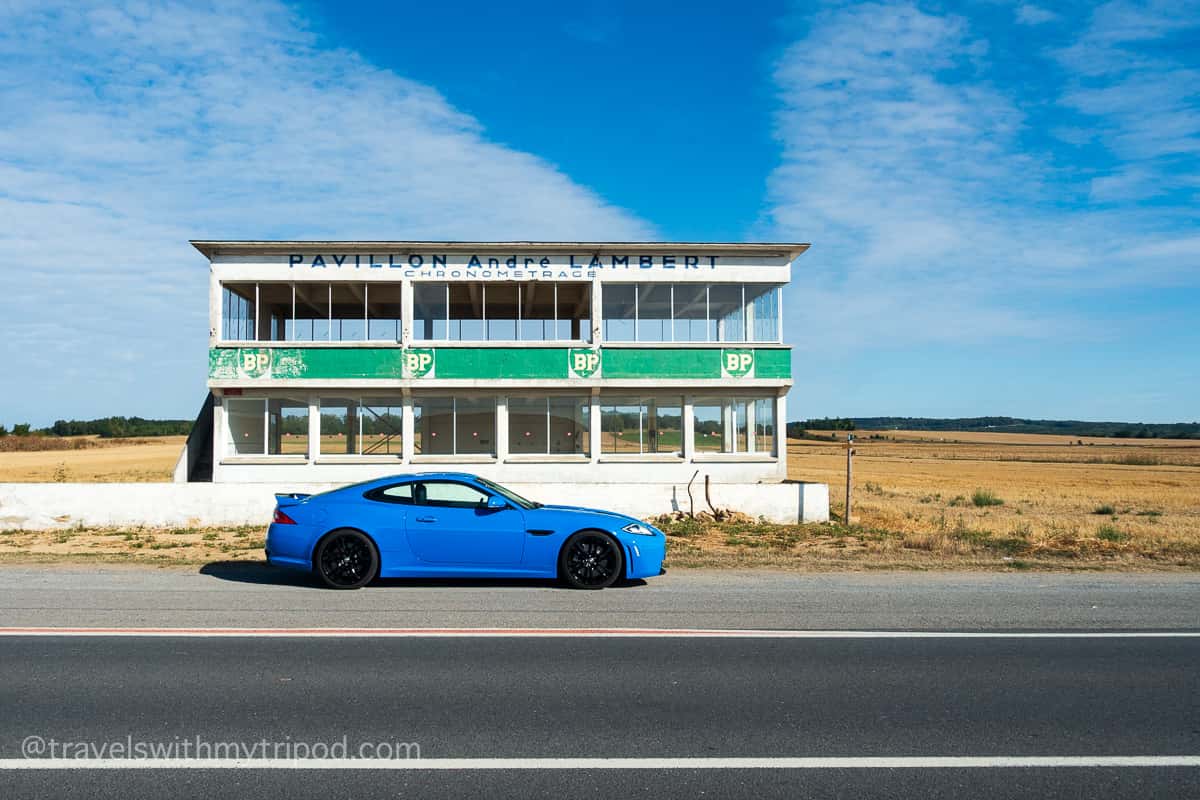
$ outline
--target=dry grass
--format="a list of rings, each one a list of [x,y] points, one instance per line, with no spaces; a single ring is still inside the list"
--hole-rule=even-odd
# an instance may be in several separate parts
[[[853,524],[791,526],[750,523],[671,523],[668,566],[762,566],[796,569],[965,568],[1200,569],[1200,441],[1090,439],[1022,434],[891,432],[857,433]],[[220,560],[261,558],[263,529],[251,528],[158,530],[143,528],[0,532],[0,560],[94,560],[157,564],[196,564]],[[146,444],[120,443],[71,451],[0,454],[0,480],[54,480],[55,470],[65,470],[68,481],[168,480],[184,437],[165,437]],[[840,443],[805,440],[788,442],[789,475],[794,479],[829,483],[835,518],[843,515],[845,449]],[[719,485],[714,488],[714,502],[720,503]]]
[[[25,452],[0,452],[0,482],[146,482],[169,481],[185,440],[185,435],[147,438],[102,440],[95,437],[70,437],[59,441],[68,442],[84,441],[90,443],[82,446],[71,445],[72,449]]]
[[[895,439],[871,438],[871,432],[857,433],[852,522],[836,539],[866,531],[880,534],[857,548],[882,560],[912,561],[914,554],[927,554],[916,559],[930,566],[968,566],[973,559],[989,563],[1095,567],[1118,566],[1149,568],[1200,566],[1200,442],[1093,439],[1078,446],[1074,437],[1029,435],[899,432]],[[789,442],[789,477],[829,483],[834,517],[844,515],[845,445],[804,440]]]
[[[262,560],[266,529],[262,525],[220,528],[156,528],[134,527],[98,528],[72,528],[48,531],[0,530],[0,562],[116,562],[152,565],[185,565],[237,560]]]

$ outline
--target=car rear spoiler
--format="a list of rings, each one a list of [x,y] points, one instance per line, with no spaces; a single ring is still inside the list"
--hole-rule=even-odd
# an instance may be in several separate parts
[[[312,496],[311,494],[294,492],[292,493],[275,493],[277,506],[283,506],[294,505],[307,499]]]

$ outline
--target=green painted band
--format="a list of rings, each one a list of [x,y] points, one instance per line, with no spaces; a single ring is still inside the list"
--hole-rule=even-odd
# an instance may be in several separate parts
[[[536,348],[508,347],[355,348],[319,347],[254,348],[218,347],[209,352],[209,376],[210,380],[451,379],[477,380],[496,379],[549,379],[578,380],[586,378],[679,379],[759,378],[764,379],[789,379],[791,375],[791,351],[787,348],[732,347],[728,348]]]

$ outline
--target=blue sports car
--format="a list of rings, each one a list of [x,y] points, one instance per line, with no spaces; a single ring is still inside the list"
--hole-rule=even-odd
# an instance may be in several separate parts
[[[520,577],[557,578],[577,589],[602,589],[620,580],[660,575],[665,554],[665,534],[646,522],[613,512],[532,502],[485,478],[463,473],[420,473],[381,478],[314,495],[280,493],[267,537],[266,556],[271,564],[313,571],[329,588],[356,589],[378,577]]]

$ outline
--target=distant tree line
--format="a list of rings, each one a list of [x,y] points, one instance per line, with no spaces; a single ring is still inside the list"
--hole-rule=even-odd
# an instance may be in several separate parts
[[[140,436],[158,436],[185,435],[189,433],[193,424],[191,420],[157,420],[134,417],[113,416],[94,420],[57,420],[51,427],[39,432],[60,437],[94,435],[103,438],[116,438]],[[20,435],[17,430],[20,426],[14,426],[14,434]]]
[[[998,416],[966,418],[863,417],[855,418],[826,418],[787,423],[787,436],[800,439],[809,431],[897,430],[973,432],[980,431],[1019,433],[1055,434],[1081,437],[1086,436],[1148,439],[1161,438],[1184,439],[1200,439],[1200,422],[1175,423],[1092,422],[1072,420],[1036,420]]]

